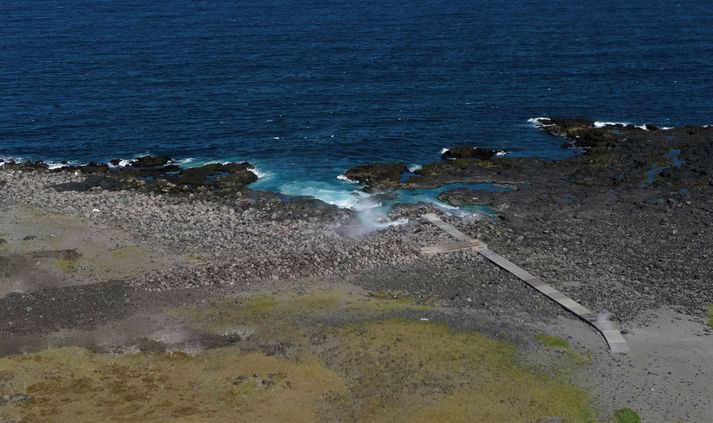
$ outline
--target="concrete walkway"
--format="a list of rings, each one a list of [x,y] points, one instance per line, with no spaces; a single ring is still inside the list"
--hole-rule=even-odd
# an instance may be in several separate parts
[[[629,348],[624,338],[614,323],[604,318],[599,318],[594,312],[558,291],[538,278],[488,248],[486,244],[479,240],[472,238],[460,231],[452,225],[443,221],[436,214],[431,213],[423,215],[426,219],[458,240],[455,242],[426,247],[421,250],[422,254],[430,255],[468,249],[472,249],[498,266],[514,275],[524,282],[596,328],[604,337],[612,352],[619,353],[629,352]]]

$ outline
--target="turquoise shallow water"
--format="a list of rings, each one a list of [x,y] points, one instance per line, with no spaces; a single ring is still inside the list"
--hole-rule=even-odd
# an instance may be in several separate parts
[[[329,1],[299,2],[280,0],[253,2],[218,0],[188,1],[88,0],[36,1],[6,0],[0,3],[0,157],[82,161],[135,157],[144,153],[167,154],[192,166],[206,161],[249,160],[264,174],[256,188],[315,196],[336,203],[355,202],[354,185],[336,178],[348,167],[366,162],[399,160],[413,166],[438,159],[440,148],[464,143],[502,148],[516,155],[562,158],[570,153],[559,148],[560,141],[541,134],[526,119],[539,116],[567,116],[665,126],[713,123],[713,72],[709,72],[713,53],[713,20],[704,1],[536,1],[504,2],[467,0],[461,2]]]

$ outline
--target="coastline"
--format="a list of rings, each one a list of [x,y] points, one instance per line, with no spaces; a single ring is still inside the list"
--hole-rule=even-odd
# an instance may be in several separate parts
[[[498,213],[495,217],[449,215],[429,203],[397,205],[387,212],[390,220],[408,219],[403,225],[367,227],[359,214],[317,201],[249,190],[250,164],[205,169],[192,184],[154,183],[165,173],[180,172],[168,162],[115,174],[105,166],[51,171],[40,166],[6,165],[0,168],[1,254],[7,265],[0,330],[10,343],[25,339],[31,352],[37,336],[62,330],[91,330],[100,325],[171,306],[201,304],[201,300],[251,292],[274,293],[291,289],[302,292],[346,284],[348,289],[412,298],[417,305],[437,303],[439,312],[397,315],[436,319],[527,348],[538,363],[553,359],[534,346],[537,331],[554,331],[592,353],[591,364],[574,372],[586,376],[598,412],[605,417],[626,402],[646,417],[687,418],[693,422],[710,410],[710,357],[696,357],[711,341],[711,330],[705,326],[706,310],[713,301],[713,286],[704,282],[713,272],[712,257],[713,185],[713,127],[692,127],[652,130],[620,125],[596,126],[594,122],[557,120],[545,130],[586,151],[562,162],[507,157],[456,157],[425,164],[406,181],[394,173],[379,174],[367,184],[375,195],[388,195],[388,190],[429,188],[454,182],[507,184],[512,188],[500,192],[462,188],[442,193],[440,199],[454,206],[486,206]],[[571,297],[597,311],[608,310],[633,339],[631,355],[615,359],[607,354],[601,342],[562,311],[505,274],[465,251],[425,258],[418,253],[421,247],[446,242],[449,238],[420,217],[431,212],[503,253]],[[665,384],[692,382],[688,398],[659,389],[660,377],[645,374],[651,365],[660,373],[671,372]],[[49,298],[73,297],[86,314],[81,316],[51,305]],[[36,256],[40,251],[74,251],[80,255]],[[41,263],[31,273],[21,270],[33,258]],[[657,351],[644,351],[643,345],[657,340]],[[25,310],[43,310],[41,318]],[[668,153],[678,150],[676,163]],[[647,172],[658,169],[650,182]],[[630,391],[629,382],[641,389]]]

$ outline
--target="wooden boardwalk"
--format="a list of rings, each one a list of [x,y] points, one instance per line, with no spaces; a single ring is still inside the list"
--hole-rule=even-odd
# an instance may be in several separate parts
[[[423,216],[459,241],[422,248],[421,253],[431,255],[469,249],[477,252],[498,266],[514,275],[530,286],[554,301],[578,317],[595,327],[604,337],[613,353],[621,353],[628,352],[629,348],[624,338],[615,324],[607,319],[598,319],[597,315],[589,309],[563,294],[550,285],[491,250],[482,241],[472,238],[460,231],[452,225],[443,221],[436,214],[430,213]]]

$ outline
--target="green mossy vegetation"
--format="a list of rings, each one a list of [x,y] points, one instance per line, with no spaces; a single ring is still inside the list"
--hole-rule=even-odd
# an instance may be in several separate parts
[[[415,303],[413,299],[384,292],[370,297],[337,288],[298,294],[257,295],[241,298],[230,297],[211,304],[166,310],[183,319],[188,327],[213,336],[249,332],[249,340],[207,350],[195,354],[146,352],[121,355],[97,354],[81,348],[58,348],[37,353],[0,358],[0,395],[28,394],[30,401],[0,404],[0,417],[31,422],[152,421],[198,422],[203,421],[286,421],[303,422],[340,420],[370,422],[495,421],[536,422],[546,416],[561,416],[568,422],[597,422],[585,393],[569,384],[564,374],[542,371],[520,364],[516,347],[475,332],[457,330],[447,325],[413,317],[413,313],[439,311],[433,307]],[[277,340],[293,346],[289,352],[265,352],[258,347],[263,343]]]
[[[553,348],[558,349],[569,349],[570,345],[568,341],[562,338],[551,335],[545,333],[541,333],[536,336],[536,338],[540,344]]]
[[[623,408],[615,411],[614,416],[616,423],[641,423],[641,420],[638,414],[632,410],[628,408]]]
[[[329,362],[348,363],[348,366],[335,366],[338,373],[343,375],[348,387],[346,395],[335,400],[332,418],[341,417],[351,421],[392,422],[424,422],[445,421],[452,422],[495,421],[522,422],[537,421],[546,416],[562,416],[567,422],[595,422],[596,418],[588,404],[586,394],[554,376],[519,365],[516,355],[516,349],[513,345],[493,340],[481,334],[460,331],[443,324],[403,319],[389,319],[382,321],[370,321],[334,328],[332,334],[338,342],[326,354]]]
[[[574,350],[566,339],[561,338],[551,335],[545,333],[541,333],[536,336],[537,341],[542,345],[564,352],[571,361],[577,364],[587,364],[591,362],[590,357],[581,354]]]
[[[708,318],[708,326],[712,328],[713,328],[713,305],[710,305],[708,308],[708,314],[707,312]]]
[[[68,272],[74,271],[76,268],[77,261],[76,260],[66,259],[57,259],[59,260],[55,260],[54,265],[61,270]]]
[[[22,392],[32,398],[26,402],[8,403],[0,407],[0,416],[28,422],[92,422],[105,421],[128,422],[183,422],[234,421],[238,414],[243,421],[280,421],[311,422],[318,418],[319,405],[327,394],[343,392],[344,385],[339,376],[314,359],[307,358],[298,362],[257,353],[242,352],[235,348],[220,348],[206,351],[194,357],[182,353],[166,354],[144,353],[120,356],[97,354],[78,348],[60,348],[29,355],[0,358],[0,372],[6,376],[0,390],[1,395],[10,395]]]

